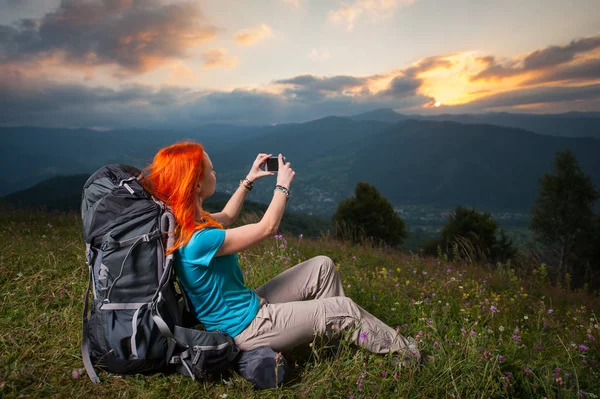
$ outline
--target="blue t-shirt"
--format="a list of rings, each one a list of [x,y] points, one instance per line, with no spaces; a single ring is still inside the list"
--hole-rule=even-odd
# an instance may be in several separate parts
[[[195,232],[189,242],[175,252],[175,271],[194,307],[198,320],[203,324],[207,331],[219,330],[228,334],[233,338],[243,331],[251,322],[257,314],[259,306],[259,301],[255,292],[245,286],[242,272],[239,266],[237,254],[232,254],[218,257],[214,256],[225,239],[225,230],[210,227]]]

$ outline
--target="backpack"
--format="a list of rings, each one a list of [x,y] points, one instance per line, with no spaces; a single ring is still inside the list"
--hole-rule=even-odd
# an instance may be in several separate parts
[[[89,377],[95,384],[100,382],[94,369],[94,365],[114,374],[145,374],[161,372],[178,372],[195,379],[203,379],[226,372],[239,351],[230,336],[219,332],[209,332],[188,328],[182,325],[182,307],[189,309],[189,305],[182,287],[177,290],[171,255],[165,256],[165,248],[172,246],[175,221],[173,215],[165,205],[151,196],[140,183],[141,171],[132,166],[113,164],[101,168],[89,177],[83,188],[81,210],[84,240],[86,244],[86,261],[89,271],[89,281],[85,296],[82,323],[82,358]]]

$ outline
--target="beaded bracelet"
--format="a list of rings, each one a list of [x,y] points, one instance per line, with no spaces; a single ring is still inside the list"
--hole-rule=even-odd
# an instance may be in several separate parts
[[[280,185],[276,185],[274,191],[279,191],[283,192],[286,196],[286,200],[289,199],[290,196],[289,189],[288,189],[285,187]]]
[[[252,191],[253,187],[253,182],[246,178],[240,180],[240,186],[243,186],[246,192],[248,192]]]

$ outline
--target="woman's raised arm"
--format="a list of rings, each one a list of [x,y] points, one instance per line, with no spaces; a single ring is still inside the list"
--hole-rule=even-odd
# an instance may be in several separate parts
[[[282,190],[274,190],[273,198],[261,220],[257,223],[250,224],[227,230],[224,241],[215,256],[221,256],[239,252],[244,250],[258,243],[262,240],[277,233],[285,208],[288,195]],[[289,162],[284,164],[282,159],[282,155],[279,153],[279,169],[277,179],[277,185],[281,186],[289,190],[291,184],[295,175]]]
[[[249,191],[243,183],[240,183],[240,185],[234,193],[221,212],[211,214],[211,217],[225,227],[227,227],[234,223],[238,216],[246,196]],[[273,154],[265,154],[261,153],[257,157],[252,166],[246,178],[251,184],[258,179],[265,176],[273,175],[273,172],[267,172],[260,169],[260,166]]]

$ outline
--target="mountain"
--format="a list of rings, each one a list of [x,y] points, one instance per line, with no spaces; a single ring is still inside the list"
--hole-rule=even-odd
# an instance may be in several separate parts
[[[600,160],[597,156],[600,150],[600,141],[588,138],[572,139],[540,135],[519,129],[487,125],[469,125],[452,122],[412,121],[398,123],[370,138],[357,154],[378,154],[367,167],[356,162],[347,172],[356,179],[368,181],[381,189],[382,193],[393,203],[433,203],[450,207],[460,204],[481,206],[498,209],[528,210],[537,196],[538,180],[546,171],[551,171],[554,154],[565,148],[572,149],[584,171],[590,174],[597,186],[600,182]]]
[[[62,211],[73,210],[80,211],[82,189],[90,174],[80,174],[72,176],[59,176],[48,179],[38,183],[29,188],[15,192],[4,197],[0,198],[2,202],[7,203],[18,208],[44,208],[48,210],[58,210]]]
[[[418,115],[416,116],[409,115],[405,115],[398,113],[392,109],[386,108],[382,108],[371,111],[357,115],[349,117],[350,119],[358,121],[378,121],[382,122],[395,123],[403,120],[410,119],[421,119],[422,117]]]
[[[45,180],[31,187],[0,198],[0,205],[7,204],[15,208],[34,209],[44,209],[50,211],[80,211],[81,197],[83,187],[90,174],[80,174],[71,176],[59,176]],[[330,228],[330,219],[307,216],[286,210],[280,226],[280,231],[296,235],[302,234],[308,237],[316,237]],[[211,212],[221,211],[230,198],[231,194],[215,192],[211,197],[205,200],[204,207]],[[251,213],[263,215],[268,205],[251,201],[245,201],[239,219],[243,219],[244,214]]]
[[[31,185],[55,174],[91,173],[103,164],[111,162],[129,163],[141,167],[151,160],[156,149],[186,137],[196,138],[205,145],[217,172],[219,191],[233,192],[259,152],[284,153],[296,172],[288,208],[302,213],[330,217],[336,209],[338,201],[352,195],[357,181],[366,181],[375,185],[398,209],[405,205],[430,205],[450,210],[457,205],[474,206],[482,210],[500,211],[505,210],[529,212],[537,195],[538,181],[543,174],[552,170],[552,161],[556,152],[566,148],[573,150],[584,172],[590,174],[595,185],[600,188],[600,140],[589,138],[569,138],[538,134],[522,129],[483,124],[408,119],[395,123],[338,117],[328,117],[306,123],[250,128],[236,127],[229,131],[227,127],[209,128],[192,132],[137,131],[103,132],[21,128],[18,132],[4,131],[0,137],[5,142],[6,132],[11,139],[8,147],[0,144],[0,160],[11,159],[9,163],[0,168],[0,177],[14,186],[18,184]],[[276,177],[267,177],[256,182],[255,189],[249,196],[249,200],[265,203],[270,201]],[[39,141],[45,138],[46,146]]]
[[[238,141],[263,134],[264,127],[246,127],[213,124],[201,126],[194,130],[180,131],[135,129],[108,131],[99,132],[87,129],[69,129],[26,127],[0,128],[0,192],[2,196],[14,191],[27,188],[36,183],[54,176],[63,175],[72,175],[85,172],[90,174],[104,164],[113,163],[126,163],[141,168],[150,163],[156,152],[162,147],[184,139],[192,139],[200,142],[208,147],[219,145],[225,141]]]
[[[415,120],[408,120],[393,124],[383,122],[355,121],[345,118],[330,117],[279,131],[268,138],[265,143],[249,141],[233,146],[224,153],[210,153],[220,177],[220,184],[228,181],[234,184],[245,171],[251,154],[263,151],[285,154],[297,173],[292,192],[295,196],[289,204],[296,209],[317,214],[333,214],[339,200],[352,195],[357,181],[366,181],[374,185],[396,206],[403,204],[433,204],[450,209],[460,204],[493,210],[529,211],[537,195],[538,181],[544,172],[551,171],[554,154],[565,148],[572,148],[584,171],[591,175],[596,185],[600,187],[600,141],[588,138],[569,138],[541,135],[521,129],[487,125]],[[271,183],[268,178],[258,182],[255,195],[262,201],[268,201],[270,194],[265,188]],[[219,171],[230,153],[237,156],[227,164],[229,172]],[[238,154],[248,154],[245,158]]]
[[[379,109],[350,117],[351,119],[363,121],[370,120],[384,122],[397,122],[411,119],[433,121],[451,121],[466,124],[488,124],[525,129],[540,134],[565,137],[587,137],[600,138],[600,113],[586,113],[572,112],[561,114],[525,114],[503,113],[465,114],[445,114],[432,116],[412,115],[405,115],[398,113],[391,109]]]

